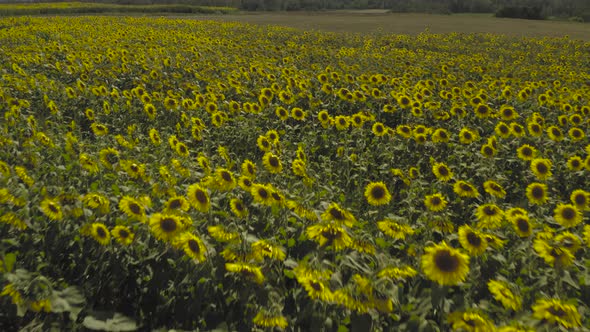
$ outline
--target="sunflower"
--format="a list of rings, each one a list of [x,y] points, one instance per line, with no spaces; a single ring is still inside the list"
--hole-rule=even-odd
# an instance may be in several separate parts
[[[398,280],[404,280],[416,276],[418,272],[410,266],[404,266],[400,267],[388,267],[384,268],[377,273],[377,277],[384,278],[388,278]]]
[[[533,160],[536,156],[537,152],[536,148],[528,144],[524,144],[518,148],[517,151],[518,158],[522,160],[529,161]]]
[[[445,143],[449,142],[450,138],[450,134],[447,130],[442,128],[438,128],[433,132],[432,137],[432,141],[435,143]]]
[[[277,327],[283,329],[287,328],[288,324],[287,320],[284,316],[272,313],[266,310],[260,310],[255,316],[252,320],[255,325],[266,328],[273,328]]]
[[[499,116],[503,119],[501,120],[510,121],[511,121],[519,117],[519,114],[515,111],[514,107],[508,105],[504,105],[500,108],[499,112]]]
[[[165,241],[169,241],[173,239],[181,232],[184,227],[184,225],[180,217],[175,215],[165,214],[160,213],[156,213],[151,215],[149,219],[149,223],[150,229],[157,239]]]
[[[150,140],[154,145],[160,145],[161,143],[161,138],[157,129],[153,128],[149,130],[149,134]]]
[[[576,307],[571,304],[563,302],[558,299],[538,299],[532,307],[534,317],[545,322],[553,324],[558,324],[568,329],[581,326],[581,317]]]
[[[128,245],[132,243],[134,239],[135,235],[128,227],[120,225],[117,225],[119,226],[115,226],[111,231],[111,234],[119,244]]]
[[[207,253],[207,249],[204,243],[201,238],[194,234],[188,232],[184,232],[175,239],[175,246],[181,248],[187,256],[196,261],[200,262],[204,262],[206,259],[205,254]]]
[[[90,229],[90,234],[95,241],[102,245],[107,245],[110,241],[111,235],[108,229],[104,224],[100,223],[92,223]]]
[[[441,163],[435,162],[432,167],[432,171],[438,180],[443,182],[447,182],[453,178],[453,173],[449,167],[444,163]]]
[[[584,167],[584,161],[581,157],[577,156],[571,156],[567,161],[567,168],[572,171],[579,171],[583,169]]]
[[[564,139],[564,135],[560,128],[559,128],[556,126],[551,126],[547,128],[547,133],[549,138],[554,141],[558,142],[563,140]]]
[[[256,166],[251,160],[247,159],[242,162],[241,170],[242,168],[242,176],[246,176],[252,179],[256,178]]]
[[[284,249],[268,240],[260,240],[253,242],[251,246],[253,255],[258,261],[262,261],[266,257],[280,261],[284,261],[286,257],[286,253],[285,253]]]
[[[496,182],[491,180],[489,180],[484,182],[483,187],[484,187],[484,191],[491,195],[495,197],[502,198],[506,196],[506,192],[502,186]]]
[[[475,213],[478,220],[478,228],[485,228],[494,229],[500,227],[501,222],[504,216],[504,212],[495,204],[487,203],[489,204],[483,204],[478,206]]]
[[[425,252],[421,258],[421,266],[427,278],[436,282],[441,285],[456,285],[459,283],[464,281],[469,271],[469,256],[460,252],[460,251],[449,246],[444,242],[424,248]]]
[[[324,302],[329,303],[334,302],[334,294],[325,280],[312,276],[297,276],[297,280],[303,287],[307,292],[308,296],[312,299],[318,299]]]
[[[567,228],[573,227],[577,225],[582,222],[583,218],[582,214],[577,207],[571,204],[566,204],[560,203],[554,210],[554,218],[556,222],[563,226]]]
[[[291,114],[292,118],[296,120],[301,121],[305,120],[305,118],[307,114],[304,110],[298,107],[296,107],[291,110]]]
[[[45,198],[40,204],[40,209],[43,214],[47,217],[52,220],[60,220],[64,217],[61,205],[60,205],[58,200],[47,198]]]
[[[352,245],[352,239],[346,230],[340,226],[335,225],[331,224],[316,224],[311,226],[307,227],[306,232],[307,236],[311,239],[315,241],[321,246],[331,246],[336,251],[340,251]]]
[[[218,168],[215,172],[215,177],[216,189],[220,190],[221,191],[230,191],[236,187],[236,181],[232,173],[232,172],[227,169],[223,168]]]
[[[270,151],[272,148],[272,144],[270,140],[266,136],[260,135],[257,139],[257,145],[258,147],[261,151],[266,152]]]
[[[281,161],[278,156],[270,152],[268,152],[264,154],[263,159],[263,163],[265,167],[269,172],[273,174],[277,174],[281,173],[282,169],[282,165]]]
[[[235,240],[239,240],[241,235],[237,232],[233,231],[228,231],[224,226],[218,225],[214,225],[216,226],[211,226],[207,227],[207,230],[210,236],[214,238],[216,241],[223,242],[231,242]]]
[[[581,246],[581,240],[577,235],[567,231],[564,231],[553,238],[554,244],[560,248],[570,251],[573,256],[579,250]]]
[[[283,121],[286,121],[289,117],[289,112],[283,107],[280,106],[275,109],[275,115],[280,119]]]
[[[546,203],[548,199],[548,188],[546,184],[540,183],[532,183],[527,186],[526,191],[526,195],[530,203],[533,204],[542,205]]]
[[[364,196],[365,196],[369,204],[374,206],[385,205],[390,202],[392,197],[388,190],[386,186],[383,182],[370,182],[365,188]]]
[[[545,180],[549,178],[553,175],[551,171],[552,166],[552,162],[548,159],[546,159],[536,158],[531,161],[530,168],[534,175],[540,180]]]
[[[156,118],[157,112],[157,111],[154,105],[150,103],[146,103],[144,106],[144,111],[146,115],[147,115],[149,119],[153,120]]]
[[[99,159],[102,165],[108,169],[112,169],[113,165],[119,161],[119,151],[113,148],[106,148],[99,151]]]
[[[327,110],[323,110],[318,113],[317,117],[319,121],[324,128],[326,128],[331,124],[332,120]]]
[[[570,129],[569,128],[568,134],[572,141],[580,141],[584,139],[585,138],[585,134],[583,130],[579,128],[575,127]]]
[[[101,124],[95,122],[91,124],[91,128],[93,132],[96,136],[103,136],[107,135],[109,131],[107,127],[105,125]]]
[[[344,130],[348,129],[350,125],[350,121],[348,117],[347,116],[339,115],[334,118],[334,123],[337,130]]]
[[[575,189],[570,196],[570,199],[573,205],[574,205],[581,211],[590,210],[590,193],[585,191],[581,189]]]
[[[321,216],[322,220],[327,221],[332,221],[337,225],[341,225],[343,224],[349,227],[351,227],[356,221],[355,217],[349,212],[342,208],[336,203],[331,203]]]
[[[380,230],[385,234],[395,239],[405,240],[406,236],[414,234],[414,230],[411,226],[398,223],[394,221],[386,219],[381,221],[377,222],[377,226],[379,230]]]
[[[196,183],[191,185],[187,188],[187,197],[190,204],[193,207],[197,210],[204,213],[208,212],[210,208],[210,202],[209,195],[206,189],[200,186],[200,184]]]
[[[459,134],[460,143],[465,144],[470,144],[474,142],[478,139],[479,139],[479,134],[475,131],[471,129],[467,128],[462,128]]]
[[[262,284],[264,282],[265,278],[262,272],[260,267],[251,264],[240,262],[236,262],[234,263],[226,263],[225,266],[226,270],[231,273],[239,273],[250,279],[258,284]]]
[[[254,201],[255,202],[261,204],[270,206],[273,202],[272,193],[272,188],[267,185],[259,184],[253,184],[250,192],[253,197]]]
[[[384,124],[380,122],[375,122],[372,126],[372,131],[374,135],[379,137],[384,136],[387,132],[386,128]]]
[[[458,234],[459,241],[461,245],[469,254],[474,255],[480,255],[484,253],[488,245],[486,240],[484,236],[480,231],[472,229],[469,225],[464,225],[459,227]]]
[[[248,215],[248,211],[246,207],[242,201],[238,198],[232,198],[230,201],[230,208],[236,217],[240,218],[244,218]]]
[[[253,184],[252,180],[249,177],[245,176],[240,176],[240,177],[238,180],[238,185],[245,191],[250,192]]]
[[[424,203],[429,210],[431,211],[435,211],[436,212],[444,210],[448,203],[446,199],[443,195],[439,193],[436,193],[432,195],[427,195],[424,200]]]
[[[175,196],[170,198],[169,198],[167,202],[163,205],[165,205],[165,211],[167,212],[171,212],[179,210],[182,211],[188,211],[190,207],[190,205],[187,199],[183,196]]]
[[[536,253],[549,265],[558,268],[566,267],[572,265],[575,259],[574,255],[566,248],[562,248],[549,242],[553,240],[552,238],[546,239],[541,238],[537,237],[533,243],[533,248]],[[553,235],[549,235],[550,237]]]
[[[487,284],[489,290],[496,300],[501,302],[503,306],[507,309],[511,309],[515,311],[521,310],[522,303],[522,299],[519,295],[514,293],[510,288],[508,284],[502,281],[494,280],[490,280]]]
[[[451,324],[453,331],[480,332],[491,332],[495,331],[495,327],[492,321],[491,322],[488,318],[481,314],[476,312],[454,312],[449,314],[447,318],[448,322]]]
[[[410,138],[412,135],[412,130],[410,126],[406,125],[400,125],[396,127],[396,133],[401,136],[405,138]]]
[[[458,195],[461,197],[468,198],[474,198],[479,196],[479,193],[477,189],[471,184],[465,181],[461,180],[458,180],[453,186],[453,191]]]
[[[137,200],[129,196],[124,196],[119,202],[119,209],[122,211],[130,218],[138,220],[143,221],[145,217],[145,209],[143,205]]]
[[[514,228],[516,232],[519,237],[528,237],[532,234],[533,226],[528,216],[529,215],[523,214],[525,215],[518,215],[511,217],[508,218],[511,223],[512,223]]]

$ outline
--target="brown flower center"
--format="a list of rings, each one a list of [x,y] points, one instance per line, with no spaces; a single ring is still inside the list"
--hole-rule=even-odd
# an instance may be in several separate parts
[[[174,232],[177,228],[177,223],[175,219],[170,217],[164,217],[160,222],[160,228],[161,228],[163,232],[168,233]]]
[[[436,253],[434,257],[434,262],[438,269],[446,273],[458,271],[457,270],[459,266],[459,262],[458,258],[453,255],[447,250],[441,250]]]

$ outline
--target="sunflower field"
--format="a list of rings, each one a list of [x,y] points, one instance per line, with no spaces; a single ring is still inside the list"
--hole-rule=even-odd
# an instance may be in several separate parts
[[[590,329],[590,141],[590,43],[566,38],[529,39],[487,34],[341,34],[202,20],[134,17],[12,17],[0,19],[0,330],[192,330],[239,331],[262,330],[313,331],[585,331]]]

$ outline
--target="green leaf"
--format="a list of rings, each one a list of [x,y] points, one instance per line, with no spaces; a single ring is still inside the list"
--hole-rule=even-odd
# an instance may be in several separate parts
[[[118,313],[114,313],[111,318],[100,319],[93,316],[86,316],[83,321],[83,325],[87,328],[92,330],[113,331],[134,331],[138,329],[137,323],[129,317],[122,315]]]
[[[4,263],[5,271],[8,272],[12,272],[14,265],[16,261],[16,254],[12,253],[9,253],[5,255],[4,259]]]

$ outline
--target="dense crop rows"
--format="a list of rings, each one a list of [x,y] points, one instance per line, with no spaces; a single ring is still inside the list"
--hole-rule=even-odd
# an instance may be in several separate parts
[[[5,326],[24,325],[49,327],[110,329],[155,328],[249,330],[255,328],[340,331],[383,330],[550,331],[589,325],[587,317],[590,298],[590,224],[590,147],[587,136],[590,120],[590,44],[568,39],[515,39],[493,35],[343,35],[226,23],[174,19],[81,17],[77,18],[9,18],[0,20],[1,127],[0,148],[1,319]]]

